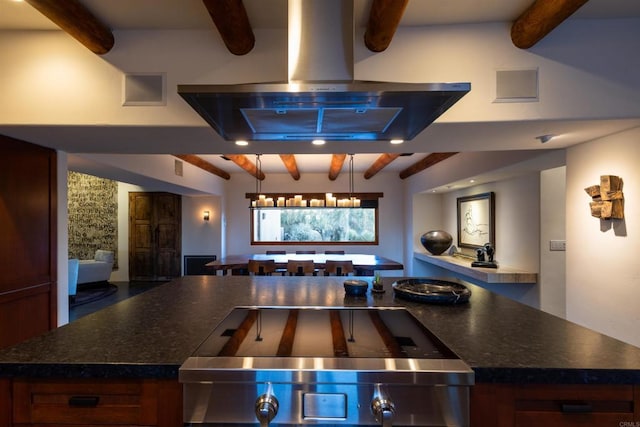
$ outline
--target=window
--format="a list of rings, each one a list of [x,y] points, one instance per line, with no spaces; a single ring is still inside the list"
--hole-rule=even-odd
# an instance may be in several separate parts
[[[277,207],[255,208],[251,209],[251,224],[252,244],[315,244],[340,244],[344,245],[355,244],[378,244],[378,208],[376,200],[362,200],[361,207],[344,208],[322,207]]]

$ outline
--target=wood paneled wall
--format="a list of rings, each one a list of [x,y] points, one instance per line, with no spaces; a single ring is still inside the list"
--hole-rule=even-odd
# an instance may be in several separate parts
[[[54,328],[57,324],[57,206],[56,151],[0,135],[0,348],[14,344]]]

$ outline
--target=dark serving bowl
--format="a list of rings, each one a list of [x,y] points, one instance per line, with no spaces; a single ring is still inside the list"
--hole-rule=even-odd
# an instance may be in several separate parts
[[[357,280],[354,279],[350,280],[346,280],[344,283],[345,294],[355,296],[365,295],[367,291],[368,287],[368,282],[363,280]]]
[[[458,304],[468,302],[472,292],[465,286],[457,282],[428,278],[413,278],[399,280],[393,283],[394,294],[401,298],[413,301],[425,303],[444,304]]]

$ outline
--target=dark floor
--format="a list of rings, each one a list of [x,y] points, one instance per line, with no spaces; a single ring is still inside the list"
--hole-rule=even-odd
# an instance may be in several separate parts
[[[116,303],[147,291],[167,282],[110,282],[118,287],[118,291],[115,293],[99,300],[88,303],[75,307],[69,309],[69,323],[82,317],[102,309]]]

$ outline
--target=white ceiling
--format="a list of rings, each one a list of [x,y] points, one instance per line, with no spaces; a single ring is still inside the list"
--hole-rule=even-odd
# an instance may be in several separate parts
[[[448,140],[446,147],[433,146],[431,151],[474,151],[478,149],[475,141],[483,140],[483,150],[496,150],[562,148],[640,125],[640,119],[593,121],[514,122],[494,123],[434,124],[424,131],[433,135],[433,140]],[[201,0],[79,0],[113,30],[150,29],[212,29],[212,22]],[[411,0],[399,25],[408,26],[474,23],[487,22],[511,22],[526,9],[533,0]],[[350,145],[340,146],[335,144],[316,154],[301,154],[296,156],[301,172],[327,172],[331,152],[356,153],[354,163],[357,171],[363,171],[375,161],[382,149]],[[0,0],[0,30],[56,30],[56,26],[26,3],[13,0]],[[47,139],[47,145],[72,153],[92,151],[86,145],[74,146],[74,142],[87,140],[82,134],[91,132],[91,127],[81,127],[71,130],[62,127],[58,134],[51,134],[51,128],[14,129],[4,126],[25,139],[38,142]],[[148,138],[148,128],[144,138],[135,134],[135,127],[113,129],[113,132],[132,132],[119,139],[127,142],[120,147],[114,143],[113,135],[109,135],[111,152],[127,153],[134,146],[136,152],[163,153],[175,152],[172,142],[175,135],[166,129],[156,129],[157,138]],[[640,0],[591,0],[569,19],[606,19],[640,17]],[[253,28],[287,28],[287,0],[243,0]],[[529,137],[523,141],[522,135],[540,134],[551,129],[555,134],[573,132],[574,137],[543,146]],[[423,152],[401,157],[384,170],[400,171],[429,154]],[[356,25],[365,26],[371,0],[354,0]],[[200,154],[216,165],[230,172],[238,171],[236,166],[220,158],[219,154],[199,152],[195,145],[193,154]],[[277,155],[263,155],[262,162],[264,172],[283,172],[284,168]],[[413,151],[407,144],[394,152]],[[145,145],[151,139],[153,146]],[[105,150],[96,147],[96,153]],[[266,148],[265,153],[275,152]],[[194,128],[192,132],[203,132]],[[189,130],[177,129],[182,133]],[[445,137],[455,134],[455,138]]]

